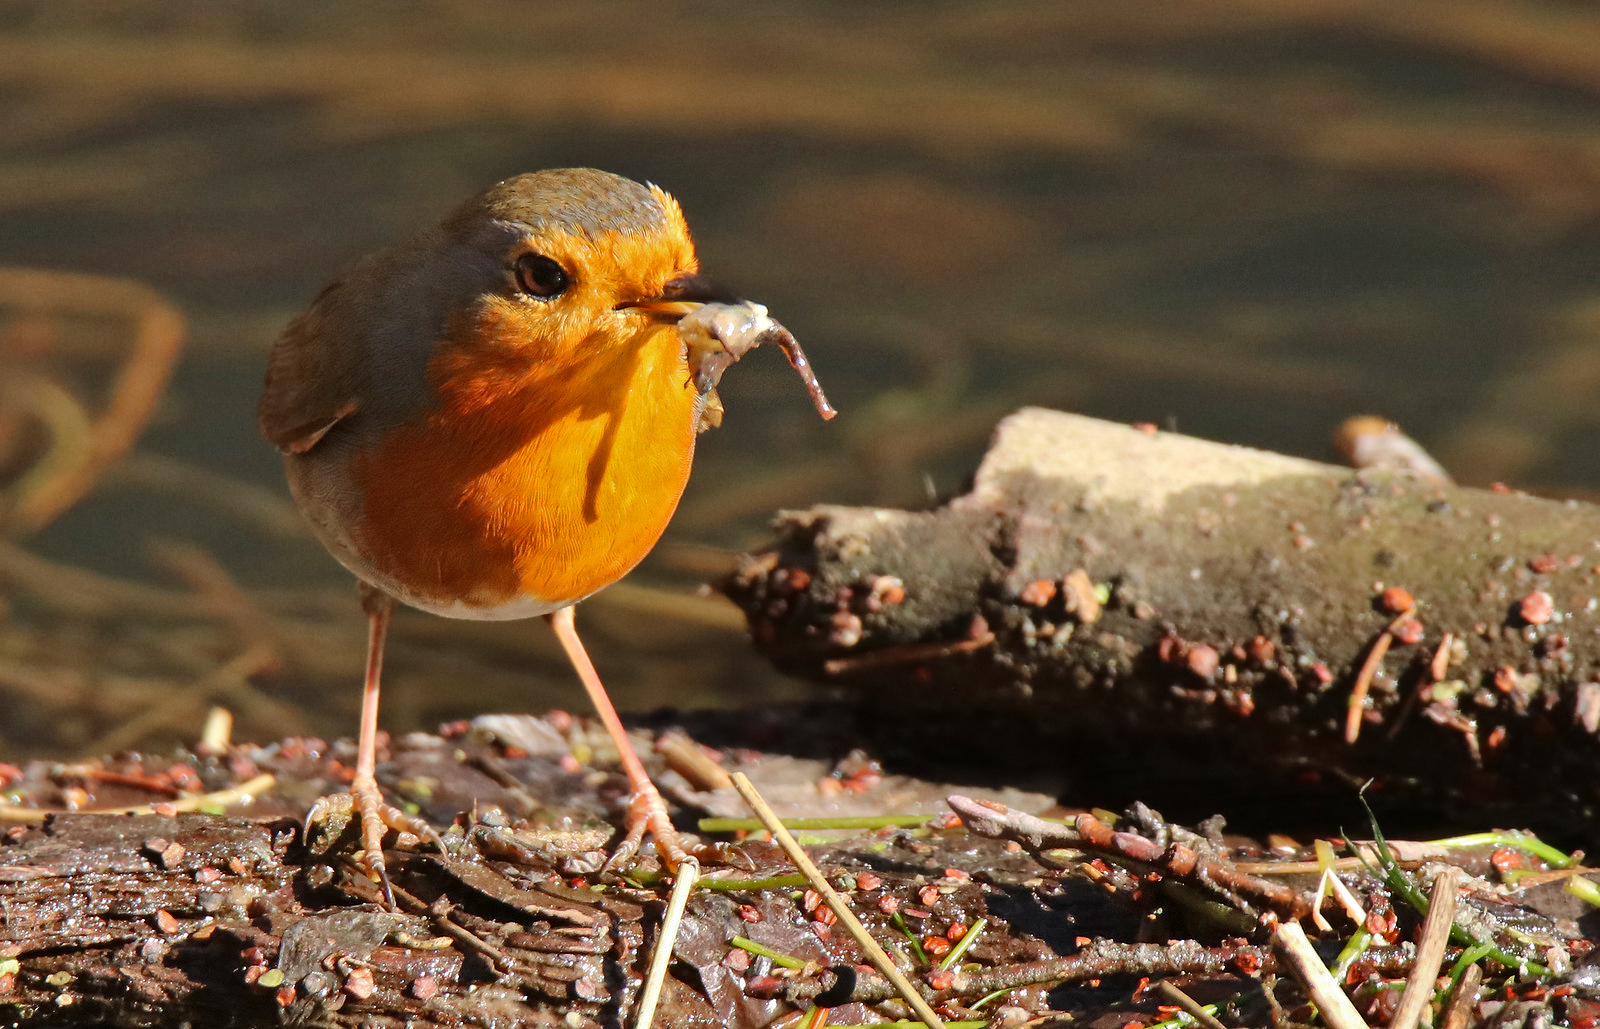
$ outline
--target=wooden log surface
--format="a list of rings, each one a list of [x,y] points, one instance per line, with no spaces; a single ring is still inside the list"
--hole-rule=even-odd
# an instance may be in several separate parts
[[[1026,409],[1004,420],[969,492],[930,512],[821,506],[780,516],[776,546],[751,558],[723,588],[745,611],[757,646],[783,667],[897,710],[965,711],[969,720],[1006,712],[1028,726],[1056,726],[1081,745],[1119,754],[1122,772],[1156,749],[1178,746],[1194,767],[1223,765],[1258,778],[1263,767],[1347,790],[1373,776],[1382,789],[1527,814],[1532,804],[1585,823],[1600,797],[1599,686],[1600,506],[1455,486],[1393,472],[1365,472],[1045,410]],[[1369,690],[1350,715],[1352,693],[1363,678]]]
[[[349,777],[350,745],[300,738],[205,753],[131,754],[70,765],[33,761],[13,790],[24,803],[0,805],[0,1026],[408,1026],[420,1029],[500,1024],[590,1027],[630,1024],[667,891],[649,852],[623,876],[595,872],[628,791],[600,728],[563,716],[498,715],[450,727],[446,737],[412,733],[385,746],[377,774],[386,792],[440,828],[448,852],[402,844],[386,853],[396,908],[348,860],[354,834],[307,843],[299,822],[309,801]],[[744,990],[746,967],[727,962],[738,935],[823,967],[864,960],[847,935],[818,932],[781,850],[751,840],[731,866],[709,869],[709,877],[778,881],[774,888],[704,889],[692,899],[677,946],[677,973],[668,978],[657,1025],[763,1027],[784,1010],[781,1000]],[[721,755],[729,769],[747,772],[786,816],[843,817],[911,812],[942,821],[952,790],[1030,811],[1046,807],[1049,797],[880,774],[864,759],[795,758],[737,747]],[[880,939],[896,938],[881,895],[927,906],[919,893],[953,867],[1012,888],[1039,875],[1039,866],[1000,839],[972,839],[955,829],[845,837],[815,852],[832,869],[876,870],[873,891],[857,891]],[[637,739],[655,782],[704,813],[746,814],[737,793],[683,777],[673,757],[699,745],[674,732]],[[155,811],[38,813],[76,791],[81,802],[120,807],[177,772],[216,790]],[[985,889],[969,878],[925,913],[943,925],[985,917]],[[1039,956],[1040,944],[1026,932],[1002,932],[997,914],[982,953],[1006,963]],[[793,717],[783,723],[791,740],[826,730]],[[863,1021],[870,1012],[848,1004],[839,1020]],[[262,784],[239,805],[241,778]],[[224,796],[234,796],[235,812],[219,813]]]

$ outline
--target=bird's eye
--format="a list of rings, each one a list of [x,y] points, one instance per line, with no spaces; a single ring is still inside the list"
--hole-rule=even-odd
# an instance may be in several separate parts
[[[568,274],[558,262],[541,254],[527,253],[517,259],[515,269],[518,288],[532,297],[549,300],[559,296],[568,289],[570,282]]]

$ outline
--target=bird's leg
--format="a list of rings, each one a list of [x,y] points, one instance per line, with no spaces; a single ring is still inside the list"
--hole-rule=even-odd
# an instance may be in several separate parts
[[[637,848],[646,831],[654,838],[658,851],[669,870],[675,872],[690,854],[715,860],[721,853],[713,848],[701,848],[693,838],[680,833],[673,826],[664,801],[649,777],[576,631],[572,606],[545,616],[583,683],[592,703],[616,746],[632,792],[625,820],[626,837],[610,862],[613,866],[625,862]]]
[[[368,615],[368,644],[356,769],[348,793],[319,798],[305,818],[308,838],[312,826],[329,823],[336,827],[332,835],[339,835],[353,812],[357,816],[361,840],[360,861],[372,877],[380,883],[391,908],[394,903],[381,848],[386,829],[411,833],[443,849],[442,842],[432,826],[386,803],[375,779],[379,703],[382,665],[387,630],[395,604],[394,599],[362,583],[362,604]]]

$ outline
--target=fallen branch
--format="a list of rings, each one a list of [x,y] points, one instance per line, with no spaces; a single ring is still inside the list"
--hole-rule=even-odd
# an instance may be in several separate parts
[[[1187,783],[1197,794],[1222,777],[1243,778],[1250,788],[1292,791],[1327,778],[1354,785],[1376,776],[1384,795],[1500,806],[1524,824],[1537,812],[1593,814],[1600,787],[1600,507],[1464,488],[1399,472],[1348,469],[1030,408],[1003,421],[970,493],[927,512],[821,506],[782,517],[776,548],[749,559],[723,590],[744,609],[757,646],[787,670],[848,688],[896,711],[960,711],[964,725],[1006,717],[1067,735],[1050,760],[1097,770],[1114,761],[1118,782],[1150,797]],[[1414,611],[1390,607],[1395,596],[1414,597]]]

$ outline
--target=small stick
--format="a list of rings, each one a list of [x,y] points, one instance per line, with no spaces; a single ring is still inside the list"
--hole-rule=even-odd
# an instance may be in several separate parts
[[[512,958],[469,929],[453,921],[449,916],[455,906],[442,896],[430,905],[391,883],[385,883],[386,892],[391,892],[415,912],[429,916],[437,930],[442,934],[449,937],[465,949],[475,952],[485,959],[497,976],[509,974],[514,968]],[[352,862],[348,862],[353,869],[360,869]]]
[[[1271,947],[1234,943],[1209,949],[1190,939],[1163,944],[1126,944],[1097,940],[1072,956],[1002,965],[976,971],[954,971],[949,996],[974,997],[1036,985],[1074,982],[1123,975],[1159,978],[1178,976],[1214,976],[1249,966],[1254,974],[1273,977],[1284,965]],[[783,980],[768,991],[753,995],[778,997],[798,1005],[839,987],[835,974],[824,971],[820,976]],[[861,971],[843,1002],[874,1004],[895,997],[896,989],[882,976]],[[1368,951],[1364,956],[1376,973],[1399,977],[1412,967],[1412,957],[1402,947]]]
[[[977,635],[964,640],[911,643],[894,646],[856,656],[832,659],[823,663],[824,671],[831,676],[868,668],[936,660],[955,655],[980,650],[994,642],[995,634],[986,629]]]
[[[1241,873],[1235,864],[1219,856],[1204,855],[1187,846],[1175,843],[1166,847],[1136,833],[1116,831],[1090,814],[1079,815],[1070,828],[999,804],[951,794],[945,800],[971,832],[985,837],[1013,839],[1036,854],[1059,847],[1100,852],[1156,868],[1192,886],[1218,895],[1236,907],[1247,908],[1247,901],[1266,905],[1285,919],[1310,916],[1312,909],[1309,896],[1289,886]]]
[[[1453,633],[1445,632],[1432,658],[1430,665],[1430,672],[1433,682],[1437,683],[1443,681],[1448,672],[1454,641]]]
[[[682,916],[700,873],[699,862],[689,855],[679,865],[676,878],[663,919],[646,980],[640,995],[636,1023],[637,1029],[651,1029],[665,976],[671,960]]]
[[[845,900],[828,882],[763,799],[745,774],[736,772],[732,776],[734,786],[791,860],[802,872],[838,917],[839,921],[862,948],[874,965],[893,984],[915,1013],[931,1029],[945,1029],[944,1024],[921,994],[859,921]]]
[[[1403,621],[1413,616],[1413,608],[1408,608],[1395,616],[1374,642],[1356,677],[1348,703],[1345,733],[1347,743],[1355,744],[1359,735],[1365,702],[1372,682],[1393,640],[1393,634]]]
[[[1457,904],[1457,890],[1462,874],[1461,868],[1449,867],[1436,876],[1431,892],[1428,911],[1419,940],[1415,964],[1388,1029],[1415,1029],[1432,998],[1449,937]]]
[[[234,719],[231,711],[226,707],[215,705],[208,711],[203,727],[198,746],[203,753],[214,755],[224,755],[230,748]]]
[[[1348,700],[1345,733],[1347,743],[1355,743],[1359,736],[1365,703],[1372,682],[1393,638],[1384,630],[1373,643],[1358,673]]]
[[[1158,992],[1166,999],[1179,1007],[1207,1029],[1226,1029],[1223,1023],[1190,996],[1172,983],[1162,980],[1155,984]]]
[[[695,789],[706,791],[729,789],[732,785],[730,777],[723,767],[707,755],[700,745],[685,732],[676,729],[663,732],[657,736],[654,746],[655,751],[663,757],[669,767],[688,780]]]
[[[1285,965],[1311,997],[1331,1029],[1370,1029],[1348,997],[1333,979],[1327,967],[1316,954],[1299,923],[1295,920],[1280,924],[1273,934],[1273,940]]]
[[[1474,962],[1466,968],[1449,999],[1439,1021],[1440,1029],[1466,1029],[1478,1000],[1483,971],[1479,963]]]
[[[271,773],[264,773],[233,787],[209,793],[191,796],[168,802],[103,809],[88,809],[77,811],[32,808],[15,805],[0,805],[0,820],[36,824],[42,823],[51,816],[69,814],[130,815],[135,816],[157,814],[156,808],[160,807],[163,812],[179,812],[194,811],[213,806],[224,807],[238,803],[251,801],[274,786],[275,778]]]

